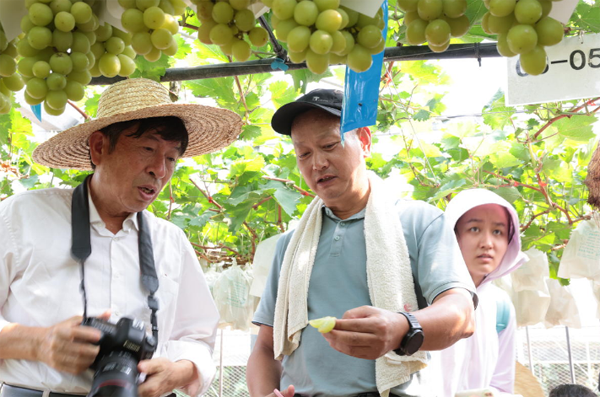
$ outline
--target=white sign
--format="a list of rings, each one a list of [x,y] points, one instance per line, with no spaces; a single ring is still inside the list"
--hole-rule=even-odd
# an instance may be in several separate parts
[[[531,76],[522,71],[517,56],[507,59],[507,82],[506,105],[516,105],[541,103],[585,98],[600,96],[600,34],[586,35],[566,38],[559,44],[545,48],[548,58],[548,65],[545,72],[537,76]]]
[[[21,20],[23,16],[27,15],[27,11],[24,0],[0,0],[0,23],[2,26],[9,42],[11,41],[19,35],[22,31],[20,25]]]
[[[552,1],[552,8],[549,16],[553,18],[566,25],[569,21],[574,11],[578,4],[579,0],[563,0],[559,1]]]
[[[361,13],[373,18],[381,7],[384,0],[371,0],[367,1],[363,0],[341,0],[340,4],[349,8],[353,10]]]

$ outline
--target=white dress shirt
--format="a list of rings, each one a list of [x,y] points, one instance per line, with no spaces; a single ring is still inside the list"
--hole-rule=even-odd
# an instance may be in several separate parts
[[[25,326],[48,327],[77,315],[83,315],[83,299],[80,291],[81,267],[71,256],[71,205],[73,189],[46,189],[27,192],[13,196],[0,204],[0,332],[8,323],[17,323]],[[189,360],[195,364],[200,375],[200,395],[207,390],[215,374],[212,356],[219,316],[195,253],[182,229],[145,211],[152,241],[159,288],[156,294],[160,305],[158,312],[159,344],[154,357],[166,357],[172,361]],[[147,303],[148,294],[141,282],[138,248],[138,223],[134,213],[124,221],[122,230],[114,234],[106,228],[90,197],[91,248],[92,253],[85,263],[85,283],[87,294],[88,316],[97,316],[110,309],[112,322],[125,316],[144,321],[150,334],[150,310]],[[85,395],[90,390],[93,373],[90,369],[77,376],[60,372],[40,362],[9,359],[0,361],[0,382],[42,390]]]

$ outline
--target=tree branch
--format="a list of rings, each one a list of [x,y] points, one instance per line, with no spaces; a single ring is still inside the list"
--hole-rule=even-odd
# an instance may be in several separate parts
[[[293,181],[285,179],[272,177],[264,176],[263,177],[264,179],[276,181],[285,183],[286,185],[290,185],[298,191],[303,195],[306,196],[314,197],[316,196],[312,194],[296,185]]]

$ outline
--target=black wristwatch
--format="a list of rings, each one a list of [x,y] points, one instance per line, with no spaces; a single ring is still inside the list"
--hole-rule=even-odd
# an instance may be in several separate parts
[[[421,326],[415,316],[409,313],[405,312],[398,312],[406,317],[409,323],[409,329],[408,331],[402,340],[400,345],[397,349],[393,350],[396,354],[403,356],[410,356],[417,352],[423,344],[424,338],[424,334]]]

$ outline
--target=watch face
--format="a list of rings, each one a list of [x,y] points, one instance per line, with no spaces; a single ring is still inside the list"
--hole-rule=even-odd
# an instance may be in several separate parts
[[[407,355],[411,355],[417,352],[422,345],[424,340],[424,336],[422,331],[418,330],[411,335],[410,336],[407,341],[406,345],[404,349]]]

